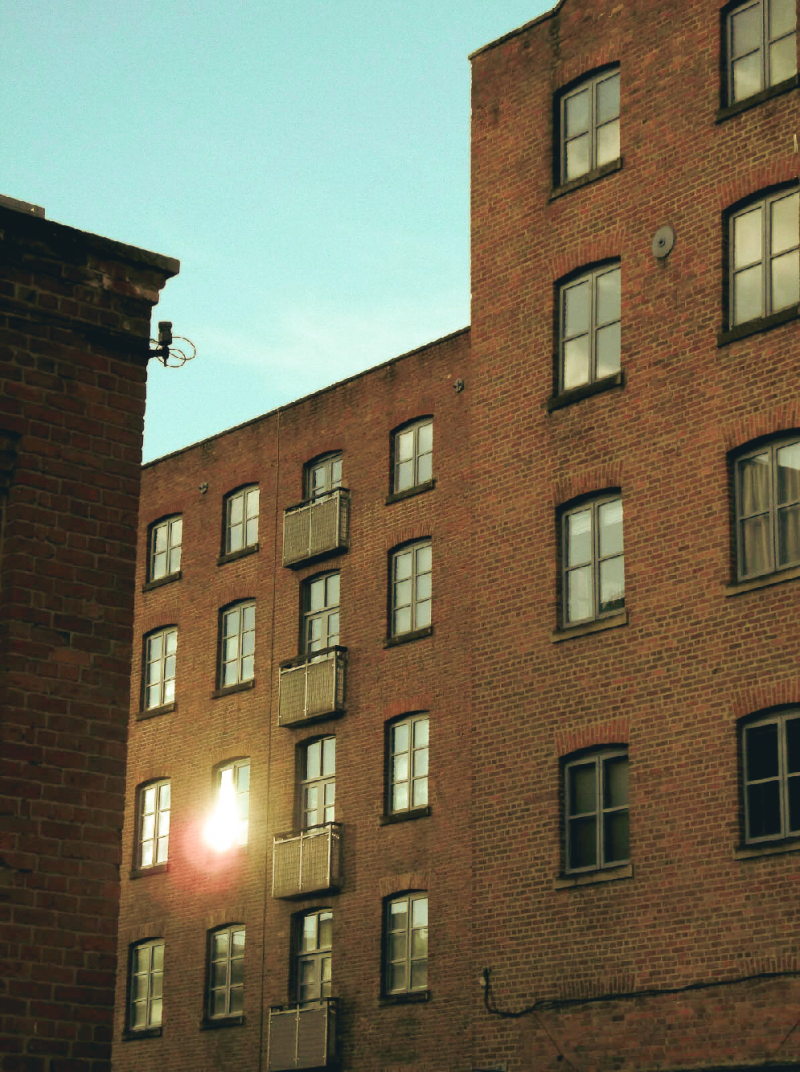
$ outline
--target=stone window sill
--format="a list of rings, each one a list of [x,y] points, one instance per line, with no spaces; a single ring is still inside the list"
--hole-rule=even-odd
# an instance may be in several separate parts
[[[624,610],[615,615],[585,623],[578,624],[554,631],[550,635],[551,642],[555,643],[627,625],[628,621],[628,610]]]
[[[200,1030],[214,1030],[218,1029],[244,1025],[246,1021],[244,1014],[236,1016],[232,1016],[212,1018],[204,1017],[200,1025]]]
[[[386,499],[386,506],[396,502],[404,500],[434,489],[436,484],[435,478],[415,486],[402,491],[390,493]]]
[[[622,169],[623,163],[623,157],[619,158],[574,179],[566,182],[554,188],[548,200],[552,201],[594,182],[606,176]]]
[[[431,998],[431,994],[430,990],[420,990],[411,992],[388,995],[381,995],[378,1002],[381,1007],[386,1006],[421,1003],[428,1002]]]
[[[748,321],[733,328],[719,332],[717,338],[718,347],[767,331],[791,321],[797,319],[800,314],[800,305],[795,305],[767,316]]]
[[[384,648],[389,648],[430,636],[433,632],[433,626],[429,626],[424,628],[387,638],[384,644]]]
[[[765,842],[741,845],[734,848],[733,855],[735,859],[746,859],[800,852],[800,838],[791,838]]]
[[[564,889],[634,878],[633,864],[628,864],[619,866],[600,869],[594,871],[568,875],[562,875],[554,880],[554,889]]]
[[[215,690],[212,694],[212,699],[221,698],[233,694],[250,690],[254,688],[257,680],[254,678],[247,681]]]
[[[431,815],[431,810],[430,806],[426,806],[405,811],[382,815],[379,820],[379,825],[382,826],[392,825],[429,816]]]
[[[750,591],[760,589],[800,578],[800,565],[789,569],[722,586],[725,597],[735,596]]]
[[[142,592],[148,592],[180,580],[182,577],[182,571],[178,571],[159,579],[147,581],[142,587]]]
[[[728,119],[776,97],[791,91],[800,85],[800,76],[794,76],[749,97],[718,109],[716,117],[716,123],[721,123]]]
[[[234,552],[220,554],[217,560],[217,565],[221,566],[259,552],[259,545],[257,541],[256,543]]]
[[[165,873],[169,871],[169,862],[166,862],[148,867],[133,868],[130,872],[129,879],[134,880]]]
[[[174,712],[177,708],[176,700],[171,702],[154,708],[141,710],[135,716],[137,721],[142,721]]]
[[[622,370],[614,374],[577,387],[566,390],[548,399],[547,408],[548,413],[578,402],[586,398],[606,391],[616,387],[625,387],[625,374]]]
[[[143,1029],[125,1029],[122,1033],[122,1041],[127,1042],[149,1038],[157,1038],[162,1037],[162,1026]]]

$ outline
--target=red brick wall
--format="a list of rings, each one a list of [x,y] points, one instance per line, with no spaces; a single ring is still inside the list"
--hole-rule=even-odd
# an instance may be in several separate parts
[[[490,967],[492,998],[502,1010],[519,1011],[540,1000],[554,1002],[515,1020],[490,1015],[472,987],[476,1067],[556,1068],[562,1057],[579,1069],[709,1067],[800,1058],[800,1035],[788,1033],[800,1014],[796,938],[797,855],[735,856],[741,838],[737,718],[773,703],[800,703],[796,581],[725,597],[732,574],[728,451],[756,435],[798,428],[797,322],[718,347],[723,321],[723,211],[738,198],[799,175],[791,137],[797,118],[796,90],[715,123],[720,102],[720,4],[710,0],[622,3],[605,0],[566,0],[557,11],[473,58],[472,249],[473,452],[477,467],[474,504],[475,621],[487,624],[474,656],[474,906],[471,935],[477,970]],[[627,626],[553,644],[550,634],[558,628],[558,506],[576,494],[620,487],[625,509]],[[571,748],[605,742],[629,745],[632,879],[557,889],[562,863],[560,760]],[[567,272],[615,256],[622,267],[622,364],[626,385],[547,413],[554,377],[556,281]],[[611,61],[621,63],[621,170],[552,200],[553,95],[573,79]],[[678,235],[671,255],[658,262],[651,252],[652,237],[666,223]],[[721,983],[673,996],[642,992]],[[772,972],[788,973],[773,981],[747,978]],[[577,995],[606,1000],[567,1005]]]
[[[469,974],[467,914],[471,873],[468,636],[472,594],[464,542],[471,527],[466,494],[473,474],[469,445],[470,372],[468,334],[463,332],[144,468],[139,534],[136,645],[149,629],[176,623],[179,631],[175,710],[139,721],[141,676],[139,652],[135,652],[123,868],[133,864],[135,787],[153,777],[171,777],[173,794],[169,871],[123,881],[114,1064],[118,1071],[167,1066],[178,1069],[258,1067],[259,1048],[266,1060],[268,1006],[290,1002],[291,927],[294,914],[323,905],[334,910],[333,992],[339,999],[339,1044],[345,1067],[467,1067],[469,1035],[462,1017],[463,994],[475,986]],[[329,733],[337,739],[337,821],[342,823],[344,881],[340,893],[291,901],[271,898],[273,835],[296,830],[296,756],[300,742]],[[301,728],[277,726],[278,665],[298,655],[300,592],[304,579],[336,568],[341,574],[341,642],[348,650],[345,714]],[[281,565],[283,511],[302,500],[304,463],[334,449],[343,453],[345,486],[351,491],[350,548],[345,554],[291,571]],[[430,902],[430,1002],[380,1007],[383,897],[419,887],[428,889]],[[427,709],[431,719],[431,816],[384,827],[384,724],[401,713]],[[433,635],[386,649],[388,552],[403,541],[430,536],[433,548]],[[206,937],[209,928],[231,922],[246,923],[245,1024],[203,1031]],[[247,848],[216,856],[199,836],[213,797],[212,768],[224,759],[251,757],[251,828]],[[162,1037],[123,1041],[127,955],[132,942],[157,935],[165,939],[164,1016]],[[214,699],[219,608],[243,597],[256,599],[255,687]],[[388,505],[391,431],[407,420],[433,414],[435,489]],[[224,495],[248,482],[260,485],[259,550],[254,554],[218,566]],[[181,579],[145,592],[147,530],[153,520],[177,512],[184,518]]]
[[[178,270],[177,262],[0,207],[0,462],[3,525],[0,564],[0,1067],[6,1072],[100,1072],[109,1068],[119,886],[119,842],[124,796],[135,546],[150,313],[167,278]]]

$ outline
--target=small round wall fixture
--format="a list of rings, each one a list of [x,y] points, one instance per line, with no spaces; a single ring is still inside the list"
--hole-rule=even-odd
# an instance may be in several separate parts
[[[657,230],[652,241],[652,251],[654,256],[660,260],[666,258],[673,248],[675,241],[675,230],[669,225],[664,225]]]

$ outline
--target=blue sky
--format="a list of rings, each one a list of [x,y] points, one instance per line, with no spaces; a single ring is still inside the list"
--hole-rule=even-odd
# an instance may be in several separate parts
[[[0,141],[0,193],[45,206],[48,218],[181,259],[181,275],[169,282],[153,315],[195,342],[199,356],[181,369],[165,370],[151,361],[144,449],[145,461],[187,445],[464,326],[469,322],[469,52],[550,9],[550,0],[296,0],[289,4],[236,0],[17,0],[4,11],[0,58],[4,79]]]

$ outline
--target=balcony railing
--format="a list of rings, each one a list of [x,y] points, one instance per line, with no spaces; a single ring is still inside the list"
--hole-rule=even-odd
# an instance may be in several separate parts
[[[337,998],[325,998],[302,1004],[271,1007],[269,1017],[268,1072],[288,1072],[295,1069],[316,1069],[333,1067],[335,1063],[336,1039]]]
[[[341,883],[341,824],[329,823],[307,829],[299,834],[276,835],[273,848],[273,889],[272,894],[274,898],[292,898],[320,892],[338,889]]]
[[[345,695],[345,672],[347,648],[338,646],[281,665],[279,672],[279,703],[278,722],[280,726],[290,726],[300,724],[305,721],[343,711]]]
[[[284,515],[283,565],[290,567],[335,551],[346,550],[349,544],[349,510],[350,494],[347,489],[339,488],[329,493],[287,508]]]

